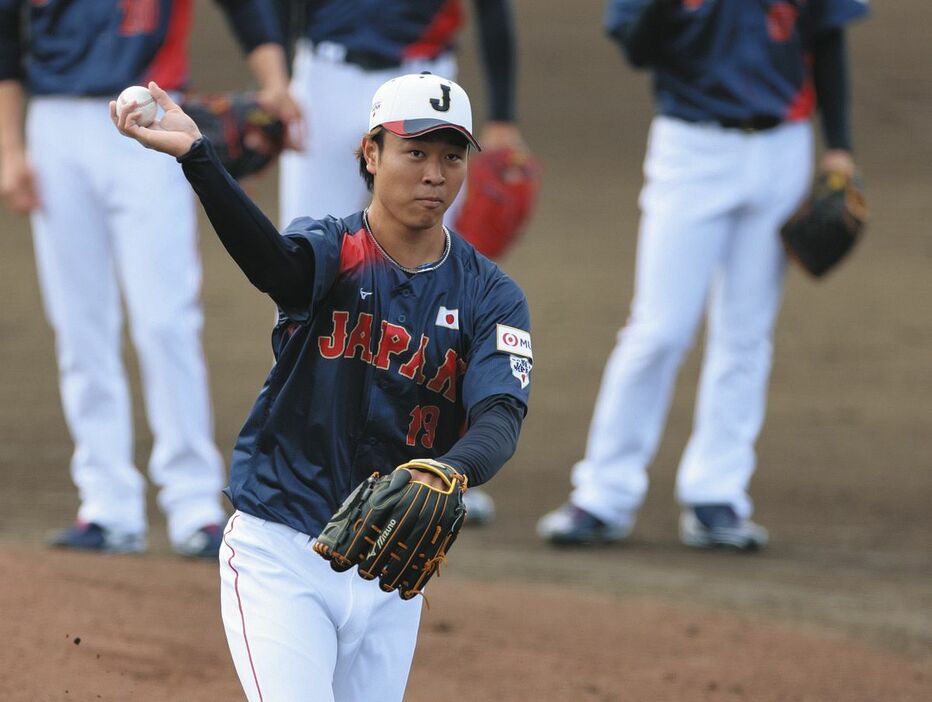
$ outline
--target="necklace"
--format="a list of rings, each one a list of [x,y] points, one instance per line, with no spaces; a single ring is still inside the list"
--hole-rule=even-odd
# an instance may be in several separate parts
[[[372,240],[377,248],[383,256],[400,269],[411,274],[417,274],[433,270],[443,264],[449,254],[451,242],[450,234],[447,228],[442,225],[442,229],[445,237],[444,251],[440,259],[431,264],[426,266],[413,268],[405,266],[400,263],[389,254],[382,246],[372,232],[368,219],[368,207],[363,212],[363,222],[368,235]]]

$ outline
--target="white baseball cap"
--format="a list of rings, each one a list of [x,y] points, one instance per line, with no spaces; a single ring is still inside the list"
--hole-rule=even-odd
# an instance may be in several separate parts
[[[403,138],[411,138],[444,128],[451,128],[461,132],[478,151],[482,149],[472,133],[472,116],[469,98],[463,88],[451,80],[429,73],[404,75],[387,81],[378,88],[373,97],[369,123],[369,131],[380,126]]]

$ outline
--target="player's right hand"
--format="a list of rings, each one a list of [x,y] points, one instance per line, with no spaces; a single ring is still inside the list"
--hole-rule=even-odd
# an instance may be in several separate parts
[[[153,81],[148,86],[150,93],[164,112],[162,118],[153,122],[149,127],[139,126],[138,121],[141,113],[135,110],[136,102],[132,103],[118,116],[115,101],[110,102],[111,119],[122,134],[134,139],[148,148],[177,157],[187,153],[194,142],[202,136],[195,122]]]
[[[9,209],[18,214],[27,214],[41,205],[34,173],[24,152],[5,153],[0,164],[0,196]]]

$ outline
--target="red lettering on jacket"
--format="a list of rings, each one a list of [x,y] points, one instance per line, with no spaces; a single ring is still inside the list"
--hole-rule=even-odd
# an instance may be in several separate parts
[[[338,358],[343,355],[347,339],[347,331],[349,312],[335,310],[332,315],[333,323],[333,331],[330,336],[322,336],[318,338],[318,344],[321,355],[325,358],[330,359]]]
[[[382,320],[381,327],[381,333],[378,350],[372,365],[386,371],[389,367],[391,357],[406,351],[411,341],[411,335],[405,328]]]
[[[448,349],[445,355],[443,364],[438,369],[433,378],[427,383],[426,387],[431,390],[438,393],[442,393],[445,398],[452,402],[456,402],[458,382],[457,382],[459,366],[456,352],[452,349]]]
[[[149,34],[153,33],[158,27],[159,17],[159,7],[158,0],[121,0],[120,4],[123,11],[123,16],[119,30],[120,36],[131,36]]]
[[[364,363],[372,363],[371,341],[372,337],[371,333],[373,318],[372,314],[367,313],[361,313],[355,326],[351,332],[343,355],[347,358],[355,357],[357,348],[362,349],[359,357]]]
[[[414,380],[419,384],[423,384],[425,380],[424,368],[425,358],[425,350],[430,338],[422,334],[418,350],[412,355],[411,359],[404,364],[399,369],[399,373],[405,377]]]

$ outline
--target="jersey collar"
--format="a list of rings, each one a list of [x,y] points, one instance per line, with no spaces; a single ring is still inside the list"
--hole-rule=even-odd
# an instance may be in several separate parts
[[[451,250],[451,237],[448,229],[442,225],[445,238],[445,243],[443,252],[440,258],[434,262],[420,265],[414,268],[408,267],[401,264],[390,255],[381,245],[373,234],[368,221],[368,207],[362,213],[362,218],[365,230],[382,256],[395,266],[405,272],[413,275],[428,272],[437,269],[445,262],[449,255]]]

